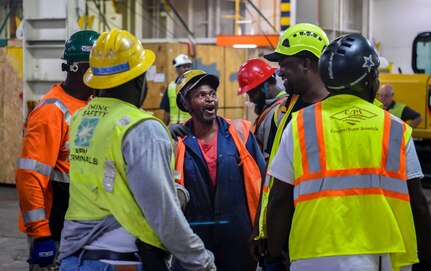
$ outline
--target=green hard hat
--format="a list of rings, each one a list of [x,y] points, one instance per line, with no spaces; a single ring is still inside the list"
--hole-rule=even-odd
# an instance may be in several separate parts
[[[295,55],[303,51],[309,51],[318,58],[329,43],[328,37],[324,31],[319,27],[313,24],[307,23],[300,23],[289,27],[281,36],[278,42],[277,47],[273,53],[268,54],[264,55],[266,59],[273,62],[277,62],[286,57]]]
[[[93,45],[96,41],[100,34],[91,30],[83,30],[74,33],[70,37],[66,42],[64,48],[63,56],[61,58],[68,61],[89,61],[89,56]]]

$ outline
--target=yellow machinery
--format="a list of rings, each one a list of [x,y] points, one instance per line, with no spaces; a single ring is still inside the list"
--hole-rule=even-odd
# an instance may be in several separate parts
[[[415,74],[379,74],[381,84],[392,84],[394,91],[394,100],[401,103],[405,104],[423,116],[423,120],[418,127],[413,130],[413,135],[417,152],[425,178],[422,183],[424,187],[431,188],[431,32],[423,32],[416,36],[412,48],[412,68]]]
[[[401,103],[405,104],[423,116],[423,120],[413,132],[413,136],[417,138],[422,138],[431,139],[431,103],[430,99],[431,75],[427,74],[380,74],[379,78],[381,85],[386,84],[392,85],[394,90],[394,100]]]

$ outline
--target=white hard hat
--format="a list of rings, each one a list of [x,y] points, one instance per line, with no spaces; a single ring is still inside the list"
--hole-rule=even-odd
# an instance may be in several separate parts
[[[183,54],[178,54],[173,61],[173,65],[175,68],[182,65],[188,64],[192,64],[192,62],[187,55]]]

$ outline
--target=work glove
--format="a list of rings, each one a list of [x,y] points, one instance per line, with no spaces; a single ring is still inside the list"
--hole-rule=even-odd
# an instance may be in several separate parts
[[[44,237],[37,239],[34,241],[33,248],[31,252],[31,258],[27,260],[28,263],[34,265],[38,263],[40,267],[44,267],[49,265],[53,262],[56,252],[56,248],[54,240],[49,237]]]
[[[283,255],[280,255],[276,257],[269,257],[268,255],[265,257],[263,269],[265,271],[286,271],[290,269],[284,265],[284,263],[285,259]]]
[[[190,199],[190,195],[186,188],[176,183],[175,182],[175,186],[181,209],[183,212],[183,213],[185,212],[185,208]]]
[[[177,137],[184,137],[190,133],[190,131],[188,128],[181,124],[172,124],[168,126],[169,132],[170,130],[171,135],[174,140],[177,140]]]

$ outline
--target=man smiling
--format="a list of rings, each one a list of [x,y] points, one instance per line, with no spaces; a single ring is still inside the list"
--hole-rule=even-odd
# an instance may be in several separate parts
[[[183,74],[177,81],[177,104],[179,109],[190,113],[192,118],[184,125],[191,133],[183,139],[178,137],[176,164],[176,170],[180,173],[177,181],[190,192],[191,198],[185,209],[185,214],[194,232],[203,240],[206,247],[214,253],[216,264],[218,270],[256,270],[256,264],[246,245],[252,230],[252,223],[254,219],[257,207],[262,178],[264,173],[265,163],[255,138],[250,131],[251,122],[240,120],[231,120],[223,118],[217,115],[218,104],[217,91],[219,80],[217,76],[198,70],[192,70]],[[174,270],[182,270],[174,261]]]

